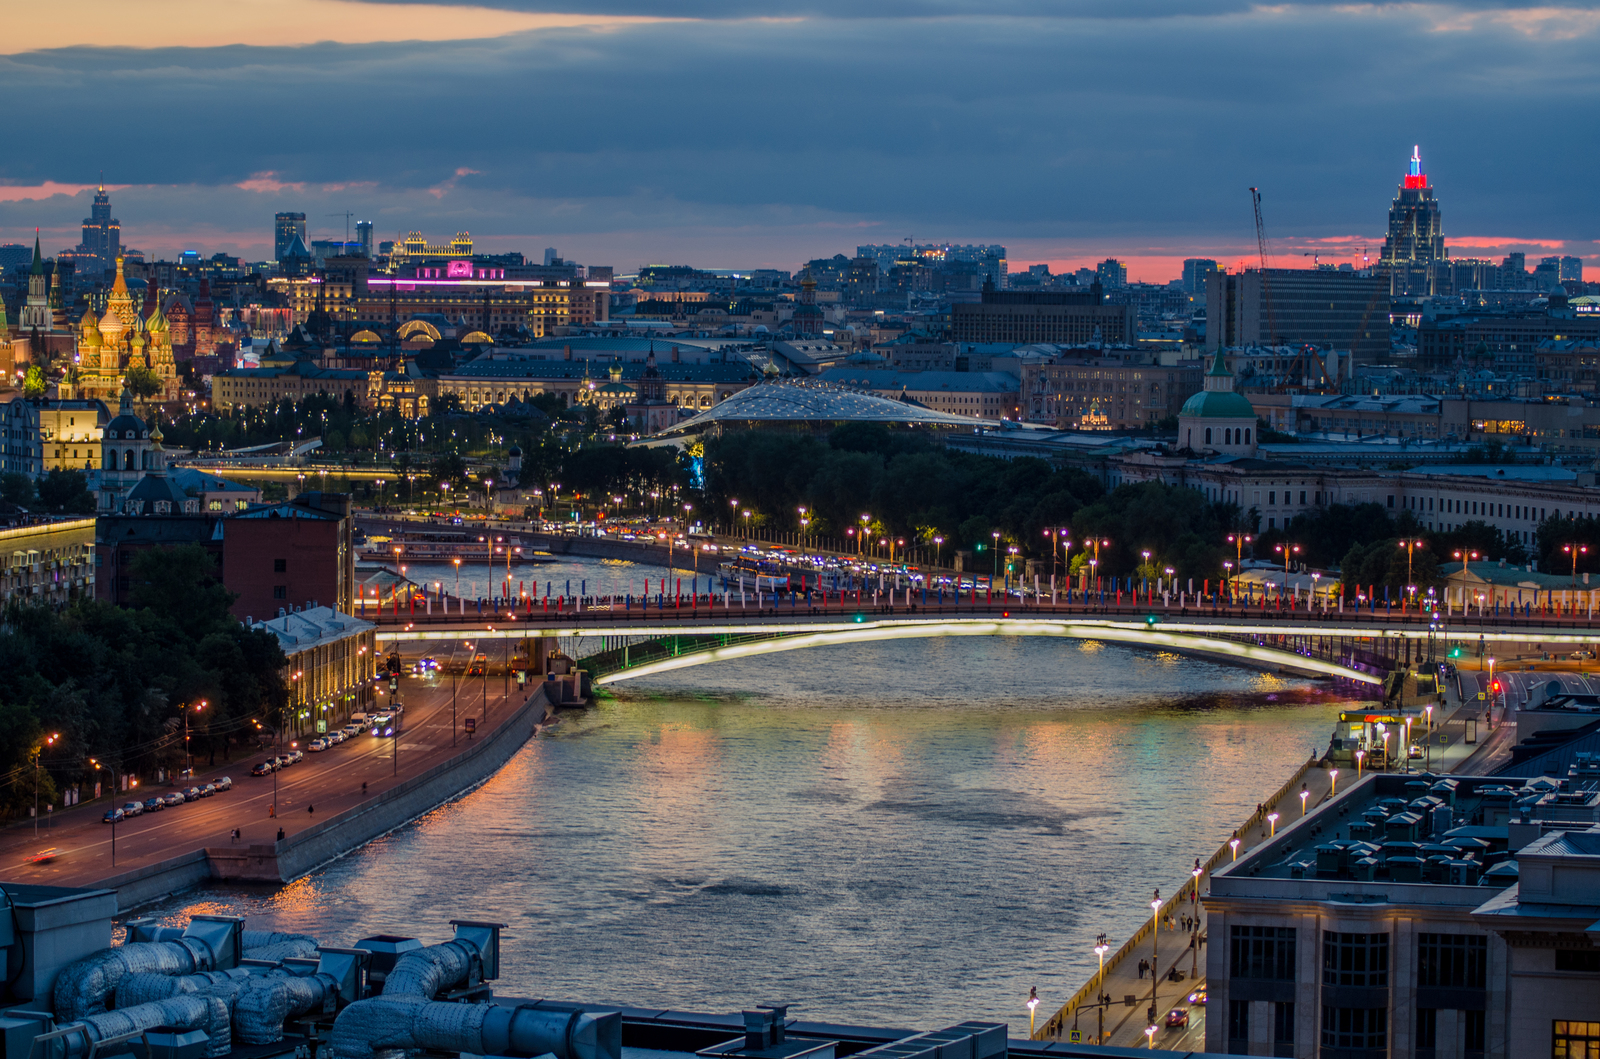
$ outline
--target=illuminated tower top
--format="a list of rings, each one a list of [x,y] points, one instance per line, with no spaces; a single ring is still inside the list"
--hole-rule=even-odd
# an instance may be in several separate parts
[[[1403,189],[1421,189],[1427,187],[1427,178],[1421,167],[1420,152],[1419,146],[1414,145],[1413,154],[1410,160],[1408,172],[1403,182]]]

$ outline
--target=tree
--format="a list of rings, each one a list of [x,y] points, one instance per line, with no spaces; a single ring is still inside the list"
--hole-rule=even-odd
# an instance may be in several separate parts
[[[172,547],[156,547],[140,552],[133,560],[130,570],[131,597],[136,607],[153,609],[168,616],[192,635],[231,619],[229,609],[238,597],[221,584],[217,561],[213,554],[196,543]]]
[[[82,471],[53,469],[38,480],[37,489],[39,502],[46,510],[58,513],[93,514],[96,507],[94,495],[88,491],[86,476]]]
[[[33,365],[28,368],[24,379],[23,392],[24,397],[31,400],[42,399],[47,394],[48,386],[44,372],[39,365]]]
[[[160,378],[152,369],[142,365],[132,365],[126,372],[123,381],[124,385],[135,398],[147,399],[160,393],[164,387]]]
[[[35,490],[33,481],[26,475],[19,472],[7,472],[0,475],[0,500],[15,505],[25,505],[33,502]]]

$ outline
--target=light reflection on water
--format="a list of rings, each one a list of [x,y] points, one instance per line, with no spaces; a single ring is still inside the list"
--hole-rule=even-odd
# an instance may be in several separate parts
[[[1106,931],[1115,946],[1140,924],[1153,888],[1169,893],[1329,734],[1339,705],[1318,685],[1167,655],[1068,640],[946,639],[821,648],[670,673],[621,686],[593,712],[569,715],[479,790],[307,878],[277,890],[212,889],[180,896],[158,910],[175,918],[196,911],[245,913],[254,927],[308,932],[341,946],[380,931],[444,940],[451,917],[506,921],[501,993],[706,1010],[736,1010],[762,1000],[790,1000],[805,1017],[924,1027],[976,1016],[1019,1022],[1030,985],[1052,1011],[1092,970],[1094,935]]]

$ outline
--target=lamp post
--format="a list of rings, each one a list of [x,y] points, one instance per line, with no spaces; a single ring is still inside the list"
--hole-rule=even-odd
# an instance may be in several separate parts
[[[1152,553],[1148,550],[1142,550],[1140,553],[1143,560],[1142,568],[1144,567],[1148,567],[1150,559]],[[1143,580],[1147,582],[1148,579],[1141,569],[1141,575]]]
[[[1417,547],[1425,547],[1426,542],[1420,539],[1408,538],[1398,542],[1398,547],[1403,548],[1407,551],[1408,558],[1407,579],[1408,584],[1413,580],[1412,567],[1413,567],[1414,551]]]
[[[867,533],[871,518],[870,513],[863,513],[858,520],[861,524],[860,531],[857,536],[858,552],[858,556],[864,557],[864,550]]]
[[[735,498],[730,498],[730,506],[733,514],[736,515],[739,509],[739,501]],[[729,527],[730,534],[736,532],[736,525]]]
[[[1563,552],[1571,555],[1572,559],[1572,571],[1571,576],[1572,586],[1575,591],[1576,588],[1576,567],[1579,555],[1587,553],[1588,549],[1586,545],[1577,544],[1576,542],[1563,545]]]
[[[45,746],[52,745],[61,737],[58,732],[47,737],[34,751],[35,792],[34,805],[34,831],[36,840],[38,833],[38,812],[39,778],[40,759]]]
[[[1104,1013],[1109,997],[1101,988],[1096,1002],[1098,1021],[1098,1028],[1095,1043],[1103,1043],[1104,1035]],[[1103,986],[1104,976],[1104,963],[1105,955],[1109,950],[1107,935],[1102,934],[1097,937],[1097,941],[1094,949],[1099,959],[1099,972],[1097,981]]]
[[[1336,795],[1336,786],[1339,769],[1333,767],[1330,771],[1330,798]]]
[[[1031,1040],[1035,1032],[1035,1012],[1041,1000],[1037,997],[1037,987],[1031,987],[1029,996],[1026,1002],[1026,1006],[1029,1013],[1030,1035]]]
[[[1152,990],[1148,1018],[1147,1034],[1153,1036],[1157,1011],[1157,987],[1159,980],[1159,915],[1161,904],[1159,889],[1156,889],[1150,903],[1152,910]]]
[[[1236,556],[1235,565],[1242,570],[1242,549],[1244,545],[1253,541],[1253,537],[1247,534],[1237,533],[1228,535],[1227,542],[1236,544]]]
[[[1275,552],[1282,553],[1284,560],[1284,570],[1283,597],[1287,597],[1289,590],[1289,573],[1290,563],[1293,555],[1301,553],[1302,549],[1300,545],[1287,543],[1274,545]]]
[[[1275,837],[1275,827],[1276,823],[1279,818],[1279,814],[1275,811],[1267,813],[1267,819],[1269,823],[1269,837]]]
[[[1361,777],[1363,761],[1366,754],[1365,749],[1358,749],[1355,754],[1358,771],[1358,783]]]
[[[460,571],[462,560],[458,555],[452,561],[455,568],[455,596],[459,602],[460,596]]]
[[[111,826],[111,865],[115,867],[115,846],[117,814],[118,807],[115,805],[114,791],[109,811]],[[97,787],[102,786],[99,777],[104,764],[91,757],[89,761],[96,771],[96,779]]]
[[[1237,832],[1235,832],[1228,842],[1232,855],[1232,860],[1236,862],[1238,849],[1241,844],[1241,840],[1237,837]]]
[[[942,544],[945,539],[941,536],[937,535],[932,539],[936,545],[936,558],[935,569],[940,568],[941,564],[942,548]]]
[[[1196,858],[1191,873],[1193,880],[1193,898],[1192,903],[1198,912],[1198,894],[1199,882],[1203,872],[1198,858]],[[1191,978],[1198,978],[1198,930],[1192,933],[1190,946],[1192,954]]]
[[[992,576],[998,576],[998,567],[999,541],[1001,534],[998,532],[991,532],[991,536],[993,540],[992,551],[992,565],[993,569]]]
[[[193,758],[190,741],[189,722],[189,707],[184,707],[182,711],[185,725],[185,741],[186,765],[192,776],[193,764]],[[207,700],[202,700],[194,706],[195,713],[203,710],[207,704]]]
[[[1298,794],[1302,807],[1302,816],[1304,817],[1307,812],[1307,806],[1309,795],[1308,787],[1303,783],[1302,788]]]
[[[751,509],[745,508],[742,512],[745,525],[744,535],[746,540],[750,540],[750,519],[753,513]]]

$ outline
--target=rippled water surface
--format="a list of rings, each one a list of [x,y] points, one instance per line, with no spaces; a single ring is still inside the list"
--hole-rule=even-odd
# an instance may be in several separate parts
[[[1051,1011],[1092,969],[1094,935],[1105,931],[1117,945],[1138,925],[1154,887],[1167,894],[1330,734],[1338,706],[1324,687],[1173,656],[1065,640],[951,639],[814,649],[675,672],[620,686],[597,709],[568,717],[478,790],[307,878],[275,891],[211,890],[183,894],[158,910],[175,917],[198,911],[240,911],[256,927],[303,931],[340,945],[380,931],[444,940],[451,917],[505,921],[502,993],[731,1011],[761,1000],[790,1000],[805,1017],[924,1027],[970,1017],[1026,1021],[1020,1004],[1034,985]]]

